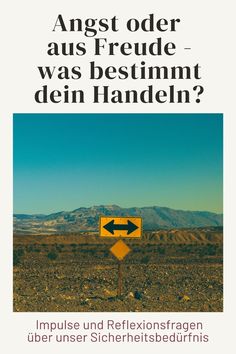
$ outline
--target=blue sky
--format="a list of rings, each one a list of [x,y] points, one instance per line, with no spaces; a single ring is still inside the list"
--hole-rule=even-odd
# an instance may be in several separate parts
[[[218,114],[14,114],[14,213],[48,213],[64,210],[72,210],[82,206],[116,204],[124,207],[157,205],[186,210],[204,210],[222,212],[222,160],[223,156],[222,145],[222,115]]]

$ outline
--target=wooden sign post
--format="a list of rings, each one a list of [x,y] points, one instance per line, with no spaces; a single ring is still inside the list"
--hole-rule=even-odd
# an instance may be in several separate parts
[[[117,296],[121,298],[122,290],[122,262],[123,260],[131,250],[121,238],[140,238],[142,231],[142,221],[141,217],[100,217],[100,227],[99,229],[101,237],[108,237],[110,238],[119,237],[119,239],[110,249],[111,253],[117,258],[118,262],[118,287]]]

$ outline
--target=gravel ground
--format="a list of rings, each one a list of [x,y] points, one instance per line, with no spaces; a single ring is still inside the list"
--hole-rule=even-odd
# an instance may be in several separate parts
[[[66,254],[54,260],[47,258],[45,254],[40,253],[34,254],[28,252],[20,263],[14,266],[14,311],[23,312],[123,312],[202,312],[223,311],[223,266],[221,257],[206,257],[201,259],[174,257],[163,257],[160,262],[152,263],[147,260],[147,264],[132,263],[127,260],[122,265],[123,284],[121,297],[117,297],[117,285],[118,281],[117,262],[110,256],[109,260],[104,259],[93,263],[92,257],[89,262],[81,261],[74,255]]]

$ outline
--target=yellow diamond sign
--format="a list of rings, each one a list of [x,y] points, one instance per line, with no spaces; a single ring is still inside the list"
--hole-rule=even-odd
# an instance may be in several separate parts
[[[118,240],[110,249],[110,250],[115,257],[120,261],[124,259],[131,250],[122,240]]]

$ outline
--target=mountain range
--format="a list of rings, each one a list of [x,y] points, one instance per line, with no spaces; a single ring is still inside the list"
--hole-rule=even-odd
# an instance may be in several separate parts
[[[139,216],[143,218],[143,227],[144,231],[147,230],[170,229],[175,228],[190,228],[214,226],[223,226],[223,215],[205,211],[191,211],[177,210],[165,207],[152,206],[150,207],[141,207],[123,208],[116,205],[101,205],[87,208],[81,207],[72,211],[65,211],[49,214],[50,215],[36,214],[32,215],[28,214],[14,214],[14,234],[33,234],[37,235],[44,234],[55,234],[74,233],[82,231],[98,231],[99,217],[102,216],[125,216]]]

